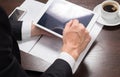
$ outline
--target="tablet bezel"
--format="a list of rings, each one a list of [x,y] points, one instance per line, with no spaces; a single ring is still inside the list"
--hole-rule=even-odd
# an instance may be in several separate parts
[[[44,8],[43,6],[42,12],[41,12],[39,17],[38,17],[34,20],[33,24],[42,29],[58,37],[63,38],[63,36],[58,33],[57,33],[54,31],[43,26],[38,24],[38,22],[42,17],[49,7],[53,2],[54,1],[56,0],[51,0],[49,1],[48,2]],[[94,14],[91,20],[86,28],[89,32],[90,32],[95,23],[96,22],[99,15],[88,9],[85,10],[88,10],[92,13]],[[67,2],[68,2],[68,1],[67,0]],[[70,3],[70,2],[69,1],[69,3]],[[75,3],[75,5],[76,5],[76,4]],[[84,8],[84,7],[83,6],[83,8]]]

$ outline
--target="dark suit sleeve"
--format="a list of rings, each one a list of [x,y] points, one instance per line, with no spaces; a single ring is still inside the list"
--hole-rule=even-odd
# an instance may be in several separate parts
[[[43,73],[41,77],[72,77],[72,71],[70,65],[65,61],[61,59],[57,59],[50,67],[51,68],[47,68],[49,69]]]
[[[14,54],[15,54],[19,53],[17,44],[15,40],[13,39],[10,25],[8,18],[6,14],[3,10],[4,9],[0,8],[0,77],[28,77],[26,73],[24,72],[19,63],[17,59]]]
[[[13,36],[14,35],[16,40],[22,40],[22,21],[9,20],[11,25],[11,28],[13,32]]]
[[[4,11],[0,8],[0,62],[1,60],[0,65],[0,77],[28,77],[28,76],[24,70],[22,68],[18,61],[16,55],[15,57],[16,52],[19,52],[18,45],[17,47],[17,42],[13,39],[11,29],[8,18],[7,17]],[[72,72],[70,67],[68,63],[60,59],[57,59],[50,67],[46,72],[45,71],[41,77],[70,77],[72,76]]]

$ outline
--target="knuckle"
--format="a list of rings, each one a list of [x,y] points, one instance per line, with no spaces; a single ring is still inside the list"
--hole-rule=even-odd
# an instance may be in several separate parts
[[[64,25],[67,26],[69,25],[69,22],[68,22]]]
[[[73,21],[78,23],[80,21],[77,19],[73,19],[75,20]]]
[[[86,29],[83,27],[81,27],[81,31],[85,32]]]
[[[73,24],[72,28],[76,30],[77,28],[78,30],[78,28],[77,24]]]
[[[92,37],[88,36],[88,42],[92,39],[90,38]]]
[[[88,34],[90,33],[86,30],[85,33]]]

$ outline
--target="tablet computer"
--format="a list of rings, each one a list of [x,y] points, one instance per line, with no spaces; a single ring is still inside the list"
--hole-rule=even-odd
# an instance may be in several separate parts
[[[61,38],[62,38],[63,29],[64,29],[66,23],[72,19],[78,19],[79,21],[80,22],[85,25],[85,26],[88,30],[89,32],[94,25],[98,17],[98,15],[93,12],[92,11],[87,9],[80,6],[64,0],[56,0],[54,1],[50,4],[50,6],[45,10],[47,11],[44,11],[43,15],[40,16],[36,18],[35,22],[34,23],[36,26],[41,28]]]

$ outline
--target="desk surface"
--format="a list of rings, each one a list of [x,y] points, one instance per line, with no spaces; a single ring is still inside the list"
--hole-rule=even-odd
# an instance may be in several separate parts
[[[120,25],[112,27],[110,27],[104,26],[104,27],[100,33],[96,40],[93,44],[87,55],[79,67],[77,71],[74,76],[75,77],[120,77],[120,33],[119,35],[120,31]],[[92,10],[94,7],[104,1],[105,0],[67,0],[72,2],[74,3],[82,6]],[[24,1],[22,0],[0,0],[0,5],[2,5],[4,7],[8,14],[10,14],[15,7],[19,5]],[[39,73],[33,72],[29,72],[29,74],[33,77],[38,77],[39,75]],[[118,1],[120,4],[120,0],[115,0]],[[45,0],[39,0],[42,1],[47,1]]]

